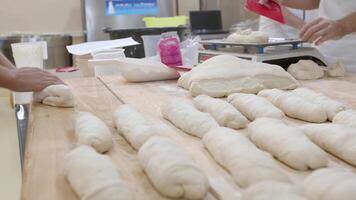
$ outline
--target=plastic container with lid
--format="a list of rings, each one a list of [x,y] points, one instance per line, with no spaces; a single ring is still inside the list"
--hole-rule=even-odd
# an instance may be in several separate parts
[[[183,64],[182,56],[180,47],[180,43],[179,39],[177,35],[167,34],[163,34],[161,39],[160,40],[158,45],[158,49],[161,60],[161,62],[168,66],[173,67],[182,66]]]

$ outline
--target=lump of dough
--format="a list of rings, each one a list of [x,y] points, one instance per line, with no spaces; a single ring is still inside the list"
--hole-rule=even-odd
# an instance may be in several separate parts
[[[112,136],[110,130],[104,122],[93,114],[86,112],[77,112],[75,120],[75,132],[77,140],[77,145],[88,145],[93,147],[97,152],[102,153],[106,152],[110,150],[112,146]]]
[[[190,91],[192,96],[197,96],[203,94],[213,97],[223,97],[236,92],[249,93],[257,93],[263,89],[270,89],[274,88],[283,89],[295,89],[299,84],[297,80],[296,80],[280,66],[246,60],[229,55],[220,55],[209,59],[191,70],[191,71],[184,74],[178,81],[178,85]]]
[[[220,127],[208,132],[203,138],[203,143],[215,160],[232,174],[235,181],[240,187],[247,187],[262,181],[271,180],[286,182],[290,181],[289,177],[280,169],[277,163],[270,154],[260,150],[243,135],[237,131],[228,128]]]
[[[161,62],[150,59],[123,58],[119,58],[118,63],[119,69],[121,74],[127,81],[132,82],[142,82],[155,81],[166,80],[177,79],[181,76],[177,71],[168,67]]]
[[[200,95],[194,99],[194,104],[200,111],[209,113],[219,124],[221,126],[223,126],[235,129],[241,129],[246,127],[246,126],[249,122],[239,111],[235,109],[232,105],[225,101],[220,99],[215,99],[211,97],[204,95]]]
[[[161,112],[164,118],[171,122],[177,127],[183,131],[191,135],[201,138],[210,130],[219,126],[218,124],[211,115],[207,113],[201,112],[195,108],[193,104],[187,100],[182,98],[173,98],[166,101],[161,105]]]
[[[308,137],[316,144],[326,151],[343,160],[355,166],[356,166],[356,129],[342,125],[336,124],[309,124],[301,126],[301,128]]]
[[[307,100],[320,105],[323,107],[327,114],[329,120],[332,121],[336,114],[343,110],[345,110],[345,106],[341,103],[330,98],[320,93],[317,93],[309,89],[305,88],[298,88],[294,90],[291,92]]]
[[[147,141],[139,150],[138,154],[141,165],[157,190],[162,194],[168,197],[174,198],[197,199],[203,199],[207,194],[209,185],[208,180],[204,173],[198,167],[191,156],[180,148],[171,140],[167,138],[159,136],[154,136]]]
[[[324,108],[319,104],[314,103],[303,98],[291,92],[284,91],[276,89],[269,90],[264,90],[258,93],[258,95],[267,99],[274,105],[283,111],[287,116],[309,122],[316,123],[321,123],[327,121],[327,114]]]
[[[283,118],[284,114],[281,110],[277,108],[271,103],[267,100],[262,97],[252,94],[235,93],[228,96],[227,101],[231,104],[250,120],[253,121],[257,118],[263,117],[276,118]]]
[[[258,183],[250,187],[246,190],[242,192],[242,200],[308,200],[303,196],[303,192],[302,189],[298,188],[298,187],[291,184],[273,181],[263,181],[265,182]]]
[[[152,121],[132,107],[128,105],[121,105],[115,110],[114,114],[115,122],[118,132],[137,150],[152,136],[158,135],[158,129],[156,125]]]
[[[304,170],[321,168],[327,166],[328,159],[326,153],[308,139],[301,130],[295,127],[290,126],[286,125],[283,121],[277,119],[267,118],[258,118],[253,122],[248,125],[248,136],[254,144],[263,150],[267,151],[277,158],[279,160],[291,167],[298,170]]]
[[[318,65],[318,64],[311,60],[300,60],[298,63],[292,64],[289,66],[287,71],[296,79],[299,80],[312,80],[319,79],[323,77],[324,77],[324,71],[321,66]]]
[[[330,77],[344,77],[345,75],[345,68],[343,64],[339,61],[334,64],[330,66],[330,69],[326,71],[329,78]]]
[[[68,154],[63,162],[65,175],[71,186],[80,199],[87,200],[134,200],[136,199],[135,195],[136,191],[121,180],[120,176],[113,165],[109,157],[107,156],[96,153],[94,149],[88,146],[79,146]]]
[[[333,123],[346,125],[351,127],[356,128],[356,112],[355,110],[347,109],[349,110],[342,111],[337,114],[333,119],[332,121]]]
[[[39,102],[43,104],[52,106],[57,107],[74,107],[74,98],[72,93],[70,89],[67,85],[51,85],[42,90],[42,91],[34,93],[34,100],[35,102]]]
[[[238,31],[229,35],[226,40],[227,41],[235,43],[246,44],[263,44],[268,43],[269,39],[269,37],[266,33],[258,31],[253,31],[250,29],[245,29],[247,30],[239,31]]]
[[[314,172],[305,179],[303,183],[304,192],[306,196],[309,200],[350,200],[355,199],[356,195],[356,175],[354,172],[348,171],[344,169],[338,168],[329,168],[325,169],[320,169]]]

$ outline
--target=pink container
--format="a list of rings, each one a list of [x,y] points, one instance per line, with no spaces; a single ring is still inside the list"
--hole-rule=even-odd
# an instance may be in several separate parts
[[[180,43],[177,37],[171,37],[167,38],[164,38],[160,39],[158,47],[159,54],[161,59],[161,62],[168,66],[173,67],[182,66],[183,64],[182,59],[182,55],[180,49]]]

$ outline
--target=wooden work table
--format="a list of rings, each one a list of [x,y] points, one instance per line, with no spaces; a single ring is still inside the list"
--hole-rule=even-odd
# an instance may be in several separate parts
[[[92,112],[105,121],[111,129],[114,139],[114,148],[108,153],[124,180],[144,193],[145,199],[159,200],[164,199],[154,188],[139,165],[136,151],[115,131],[112,113],[119,104],[130,104],[164,127],[166,136],[172,139],[193,156],[197,163],[208,176],[212,189],[207,199],[238,200],[241,194],[241,190],[234,182],[230,174],[214,161],[199,139],[184,133],[162,118],[160,111],[160,105],[166,98],[175,97],[191,98],[187,90],[177,87],[176,81],[151,82],[138,84],[128,83],[120,76],[111,77],[85,78],[71,79],[65,80],[75,95],[77,105],[75,109],[63,109],[40,105],[34,105],[32,111],[27,139],[22,192],[22,199],[31,200],[74,200],[78,199],[62,174],[63,158],[69,151],[75,147],[75,142],[73,122],[73,116],[76,110]],[[314,81],[304,81],[302,85],[323,93],[328,96],[343,103],[349,107],[356,109],[356,76],[351,75],[344,78],[334,79],[326,79]],[[291,169],[281,164],[285,171],[289,173],[295,182],[301,182],[310,172],[299,172]],[[339,167],[354,168],[335,158],[331,155],[329,165]]]

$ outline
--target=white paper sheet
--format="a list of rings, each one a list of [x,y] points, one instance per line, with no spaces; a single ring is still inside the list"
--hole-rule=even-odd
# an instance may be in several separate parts
[[[114,48],[118,48],[136,45],[141,44],[134,40],[130,37],[131,38],[118,39],[116,40],[100,41],[83,43],[75,45],[67,46],[67,50],[72,54],[77,55],[83,55],[91,53],[97,51],[109,49]]]

